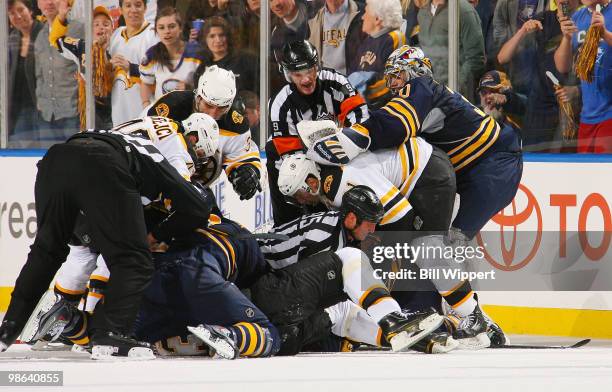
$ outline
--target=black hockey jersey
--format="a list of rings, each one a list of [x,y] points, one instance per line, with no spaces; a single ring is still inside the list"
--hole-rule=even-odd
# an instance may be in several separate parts
[[[149,106],[146,113],[147,116],[158,116],[167,117],[177,121],[182,121],[188,118],[193,112],[195,98],[195,94],[193,90],[176,90],[165,94],[158,99]],[[217,120],[221,133],[226,132],[230,132],[234,134],[242,134],[250,130],[249,125],[244,112],[242,101],[238,99],[235,99],[229,111],[221,119]]]
[[[398,95],[379,110],[370,112],[370,118],[358,129],[369,134],[371,141],[369,149],[373,151],[385,148],[395,147],[404,143],[411,137],[420,136],[433,145],[438,147],[446,152],[456,171],[461,170],[475,161],[489,150],[494,149],[502,131],[500,125],[492,118],[473,105],[460,94],[428,77],[419,77],[408,82]],[[505,127],[502,132],[508,132]]]
[[[161,194],[172,200],[173,210],[207,220],[213,203],[202,192],[181,176],[149,139],[142,137],[125,134],[115,131],[106,131],[88,130],[88,131],[75,134],[69,140],[85,138],[91,138],[103,141],[109,144],[119,151],[123,151],[126,155],[132,176],[136,180],[140,195],[154,201]]]

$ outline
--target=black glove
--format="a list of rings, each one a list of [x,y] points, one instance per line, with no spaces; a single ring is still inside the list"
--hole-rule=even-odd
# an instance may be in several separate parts
[[[228,177],[229,180],[232,184],[234,189],[239,195],[241,200],[247,200],[253,197],[257,191],[261,191],[260,176],[259,170],[250,164],[244,164],[233,170]]]

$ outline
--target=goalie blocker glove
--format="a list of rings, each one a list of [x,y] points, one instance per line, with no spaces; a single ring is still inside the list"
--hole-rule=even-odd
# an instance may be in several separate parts
[[[239,166],[229,174],[228,179],[232,184],[235,191],[240,196],[240,200],[247,200],[253,197],[257,191],[262,191],[260,180],[260,173],[253,165],[247,164]]]

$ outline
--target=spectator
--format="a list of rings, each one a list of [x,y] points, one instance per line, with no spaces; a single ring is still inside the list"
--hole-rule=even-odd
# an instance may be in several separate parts
[[[247,119],[248,119],[252,137],[256,144],[259,144],[260,134],[260,109],[259,98],[256,93],[248,90],[244,90],[239,93],[245,106],[245,110]]]
[[[486,0],[484,1],[475,1],[476,5],[474,5],[481,21],[482,31],[485,43],[485,49],[487,69],[490,69],[494,67],[496,63],[497,50],[495,46],[493,34],[493,21],[494,13],[497,2],[497,0]]]
[[[201,57],[197,52],[201,52],[199,44],[192,42],[185,43],[182,39],[183,24],[180,16],[174,7],[166,7],[159,10],[155,22],[155,30],[160,40],[146,52],[146,56],[140,67],[141,89],[140,93],[143,107],[148,106],[151,102],[151,95],[154,95],[154,100],[159,99],[162,95],[174,90],[186,90],[194,87],[191,83],[195,71],[202,61]]]
[[[419,7],[418,9],[416,2],[412,0],[401,0],[403,20],[402,25],[400,29],[405,36],[408,44],[412,46],[418,46],[418,33],[419,29],[417,17]]]
[[[8,41],[8,49],[9,63],[8,67],[9,77],[8,93],[9,111],[8,141],[10,147],[27,147],[27,141],[37,139],[38,124],[36,110],[36,87],[34,43],[44,24],[33,18],[31,6],[28,0],[9,0],[7,4],[8,15],[10,23],[14,28],[10,31]]]
[[[536,54],[535,34],[531,34],[536,28],[541,30],[541,23],[535,16],[542,17],[548,0],[498,0],[495,9],[493,19],[493,32],[494,46],[498,61],[504,60],[508,64],[505,68],[516,92],[527,96],[531,88],[534,73],[533,64],[533,59]],[[499,55],[504,44],[514,38],[520,40],[516,50],[517,55],[513,56],[511,62],[507,59],[500,59]]]
[[[143,108],[141,106],[139,65],[145,56],[147,50],[158,41],[154,28],[143,18],[146,10],[144,0],[120,0],[121,11],[126,25],[116,29],[110,39],[109,51],[115,75],[111,97],[113,126],[138,117]]]
[[[260,40],[260,0],[243,0],[245,4],[243,12],[241,14],[239,23],[236,27],[237,45],[242,52],[246,52],[259,58],[259,52],[260,48],[259,44]]]
[[[484,71],[485,60],[484,49],[484,41],[479,17],[473,6],[465,0],[458,0],[460,18],[459,33],[459,75],[458,84],[459,92],[469,100],[474,102],[476,83]],[[418,11],[419,33],[419,42],[424,52],[431,60],[434,66],[433,73],[436,80],[444,84],[448,84],[448,13],[447,0],[427,0]]]
[[[357,55],[356,49],[365,36],[361,29],[362,23],[362,12],[354,0],[326,0],[325,4],[308,23],[309,24],[310,36],[309,40],[317,50],[321,57],[321,66],[334,69],[346,75],[347,75],[347,66]]]
[[[561,39],[561,32],[556,12],[548,10],[540,14],[535,15],[524,23],[510,39],[503,44],[497,56],[500,65],[510,65],[517,57],[524,68],[516,79],[524,82],[523,75],[530,75],[527,91],[523,92],[528,98],[527,109],[525,114],[523,132],[523,141],[526,151],[550,151],[554,144],[558,144],[561,140],[556,140],[558,134],[559,118],[559,106],[552,83],[546,76],[547,70],[556,73],[554,62],[554,52]],[[578,7],[579,0],[572,0],[568,2],[572,12]],[[526,47],[522,44],[528,40],[533,47]]]
[[[39,33],[35,41],[36,101],[39,113],[39,126],[41,146],[45,147],[56,142],[62,141],[79,130],[79,122],[77,98],[78,89],[75,77],[78,68],[73,62],[62,57],[55,48],[51,47],[49,43],[49,35],[51,24],[59,11],[54,0],[38,0],[38,6],[46,19],[45,27]],[[74,22],[70,24],[69,36],[82,36],[82,24]]]
[[[113,77],[110,56],[107,51],[109,40],[113,30],[112,19],[107,9],[101,5],[93,10],[93,35],[94,39],[93,50],[93,62],[94,68],[93,79],[96,112],[95,123],[96,129],[108,129],[112,128],[110,97]],[[58,14],[52,24],[49,38],[50,44],[58,50],[64,58],[71,60],[76,64],[79,70],[78,77],[78,104],[80,119],[80,127],[83,131],[86,127],[85,69],[85,44],[84,40],[66,37],[67,29],[67,16],[71,7],[68,0],[61,0],[57,2],[58,8]]]
[[[349,81],[366,99],[370,108],[378,108],[382,106],[391,98],[392,94],[386,85],[384,74],[385,63],[390,54],[399,47],[405,44],[405,35],[401,33],[399,29],[402,23],[402,8],[399,0],[367,0],[363,17],[362,31],[368,35],[360,44],[355,58],[351,59],[348,65]]]
[[[563,15],[559,8],[558,14],[563,36],[560,44],[555,53],[554,58],[556,67],[559,72],[566,73],[571,70],[572,62],[572,55],[584,41],[588,29],[592,26],[600,26],[604,29],[599,43],[596,61],[594,67],[592,82],[581,80],[582,100],[582,109],[578,132],[577,149],[579,153],[612,153],[612,8],[607,0],[581,0],[585,7],[575,12],[571,17]],[[595,10],[597,5],[603,6],[600,13]]]
[[[313,2],[304,3],[297,0],[270,0],[270,9],[274,15],[278,18],[272,31],[270,44],[273,51],[279,51],[285,43],[307,39],[310,34],[308,25],[308,21],[314,14],[314,9],[309,5]]]
[[[224,18],[215,16],[207,19],[201,33],[205,61],[199,68],[195,75],[201,75],[206,67],[212,65],[217,65],[221,68],[232,71],[237,76],[237,86],[238,90],[249,90],[259,92],[259,69],[257,65],[257,58],[246,52],[237,53],[232,46],[231,32],[231,28],[229,24]]]
[[[515,115],[521,115],[525,112],[526,106],[526,98],[513,92],[512,86],[507,76],[504,72],[494,70],[485,73],[478,83],[478,91],[480,99],[480,106],[485,113],[493,117],[496,121],[502,125],[508,125],[515,129],[520,134],[520,126],[513,117]]]

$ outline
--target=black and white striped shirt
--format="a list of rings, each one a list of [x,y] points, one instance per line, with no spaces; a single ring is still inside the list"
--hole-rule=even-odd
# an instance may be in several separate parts
[[[267,240],[259,241],[261,250],[267,262],[275,269],[280,269],[295,263],[312,255],[324,251],[335,251],[346,246],[347,240],[339,211],[326,211],[303,216],[285,224],[273,228],[271,232],[287,235],[290,240]]]
[[[323,118],[330,118],[336,120],[340,126],[348,126],[365,121],[368,117],[368,111],[366,103],[362,96],[358,94],[345,76],[331,69],[323,68],[318,73],[317,86],[313,94],[306,96],[300,94],[293,83],[286,85],[273,99],[270,104],[270,117],[272,134],[272,138],[298,135],[296,125],[303,120],[315,120]]]

